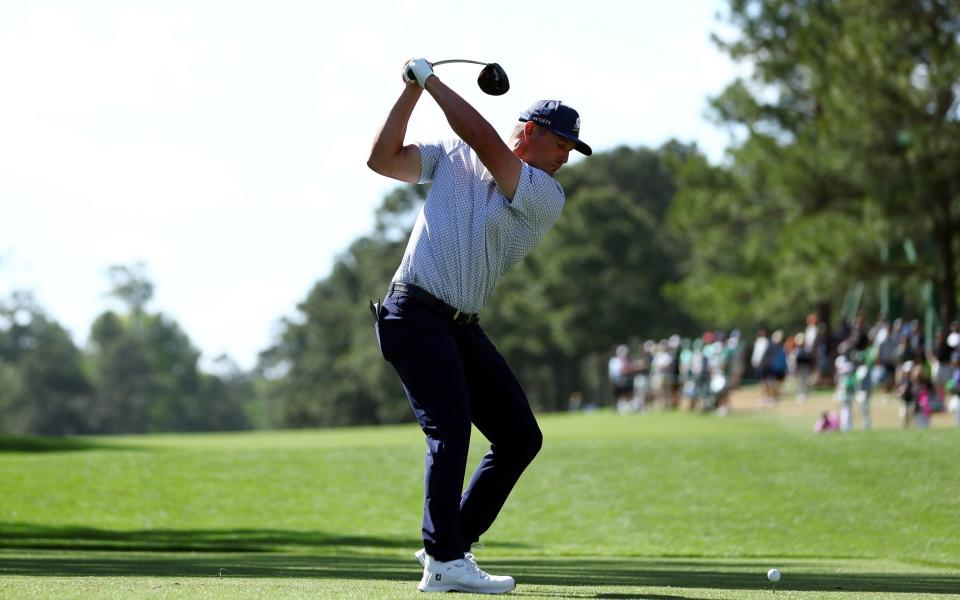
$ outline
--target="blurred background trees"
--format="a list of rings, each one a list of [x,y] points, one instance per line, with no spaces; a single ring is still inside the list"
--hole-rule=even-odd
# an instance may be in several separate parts
[[[41,309],[28,294],[18,293],[7,299],[0,299],[0,430],[11,433],[57,434],[104,433],[137,433],[159,431],[238,430],[264,424],[261,410],[257,411],[253,377],[221,362],[220,374],[202,373],[198,367],[200,355],[176,322],[161,313],[151,313],[145,308],[152,296],[153,284],[146,278],[144,265],[111,267],[109,274],[112,284],[111,294],[126,306],[121,312],[105,311],[91,326],[89,347],[84,351],[76,347],[70,335]]]
[[[711,164],[695,145],[673,141],[655,149],[622,147],[598,153],[558,172],[568,200],[560,220],[536,249],[504,277],[482,317],[483,326],[514,367],[537,410],[562,410],[575,390],[594,400],[606,394],[605,361],[613,345],[718,329],[796,326],[813,309],[834,325],[859,309],[925,318],[928,341],[935,325],[956,319],[960,208],[960,3],[949,1],[730,0],[727,17],[735,32],[716,43],[751,70],[750,76],[733,82],[709,104],[717,123],[731,130],[733,142],[723,163]],[[412,222],[428,188],[401,185],[382,200],[373,231],[355,240],[282,324],[275,344],[263,351],[258,367],[246,374],[222,356],[210,374],[199,367],[200,354],[175,320],[147,309],[154,290],[141,265],[112,267],[108,273],[112,295],[123,309],[100,314],[83,349],[25,293],[0,300],[0,430],[48,434],[323,426],[404,421],[412,418],[397,377],[379,355],[366,302],[383,294],[401,258]]]
[[[83,358],[67,332],[40,309],[29,294],[19,293],[7,299],[0,299],[0,424],[5,431],[21,433],[56,434],[75,434],[88,433],[93,430],[88,417],[95,403],[93,386],[83,367]]]
[[[730,20],[739,33],[732,39],[716,41],[734,58],[752,66],[753,77],[733,82],[712,104],[717,120],[743,134],[741,143],[730,149],[731,163],[721,168],[698,163],[682,174],[673,222],[691,242],[691,259],[686,280],[674,289],[675,297],[701,319],[711,313],[704,290],[716,290],[720,326],[744,321],[744,309],[763,315],[795,316],[813,302],[825,306],[837,302],[856,281],[883,287],[879,306],[891,313],[901,310],[905,301],[914,314],[926,314],[928,328],[956,318],[957,231],[960,208],[960,4],[953,1],[866,1],[730,0]]]

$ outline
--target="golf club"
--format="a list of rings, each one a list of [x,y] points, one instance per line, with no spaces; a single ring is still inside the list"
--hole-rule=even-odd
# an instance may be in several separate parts
[[[497,96],[505,94],[509,89],[509,81],[507,75],[501,66],[497,63],[487,63],[465,59],[449,59],[430,63],[434,67],[444,64],[453,63],[465,63],[483,65],[484,67],[481,71],[477,81],[481,90],[487,94]]]

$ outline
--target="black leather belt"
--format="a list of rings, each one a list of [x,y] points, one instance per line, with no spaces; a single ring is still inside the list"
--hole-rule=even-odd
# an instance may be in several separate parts
[[[424,303],[437,312],[457,324],[466,325],[472,325],[478,323],[479,319],[479,314],[471,313],[466,313],[448,305],[425,290],[409,283],[399,282],[392,282],[387,294],[391,295],[395,292],[406,294]]]

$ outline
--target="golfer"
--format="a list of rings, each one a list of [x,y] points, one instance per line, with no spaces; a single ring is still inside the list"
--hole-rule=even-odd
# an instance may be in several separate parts
[[[492,524],[519,477],[541,447],[543,437],[518,380],[478,323],[478,314],[490,296],[498,279],[541,240],[561,212],[565,194],[553,176],[566,163],[573,148],[589,156],[592,149],[578,139],[580,121],[577,111],[558,101],[539,101],[521,115],[507,145],[477,111],[436,76],[426,59],[413,59],[403,66],[405,86],[374,142],[367,165],[375,172],[404,182],[433,184],[415,223],[403,258],[381,307],[375,304],[376,329],[382,355],[396,369],[427,442],[424,509],[422,530],[424,548],[415,554],[425,568],[418,589],[427,592],[455,591],[503,594],[515,588],[513,577],[490,575],[479,569],[469,549]],[[408,121],[424,89],[433,97],[460,139],[432,144],[403,145]],[[472,422],[490,442],[490,447],[464,492],[463,488]]]

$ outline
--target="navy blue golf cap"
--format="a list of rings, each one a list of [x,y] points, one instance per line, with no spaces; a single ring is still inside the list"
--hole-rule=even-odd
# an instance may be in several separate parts
[[[580,119],[577,111],[557,100],[542,100],[535,103],[528,109],[521,114],[519,120],[523,122],[532,121],[549,129],[560,136],[576,143],[576,150],[587,156],[592,154],[591,147],[579,139]]]

